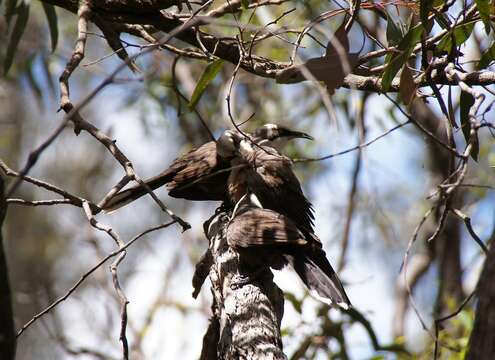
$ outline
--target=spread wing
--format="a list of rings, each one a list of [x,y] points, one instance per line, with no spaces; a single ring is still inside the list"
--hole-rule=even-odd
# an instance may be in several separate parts
[[[294,223],[287,217],[267,209],[252,208],[234,217],[227,230],[227,241],[230,246],[245,248],[254,246],[295,245],[305,245],[307,242],[304,236]]]
[[[304,231],[313,232],[314,220],[313,208],[308,199],[304,196],[299,181],[292,170],[291,159],[257,148],[254,154],[254,161],[251,161],[255,171],[250,170],[252,173],[246,176],[249,188],[257,195],[264,207],[271,209],[287,216],[299,226]]]

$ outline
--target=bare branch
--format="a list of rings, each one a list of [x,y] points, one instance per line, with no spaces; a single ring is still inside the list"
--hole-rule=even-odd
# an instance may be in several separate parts
[[[59,304],[64,301],[71,296],[78,287],[94,272],[110,259],[118,255],[124,251],[142,237],[147,234],[160,229],[165,228],[177,222],[176,221],[171,221],[148,229],[137,235],[128,242],[124,244],[124,246],[109,254],[101,260],[95,265],[80,277],[80,278],[64,295],[59,298],[53,303],[37,314],[33,316],[33,318],[21,327],[21,328],[17,333],[16,337],[18,337],[29,327],[36,321],[43,316],[48,313],[52,310]]]
[[[410,119],[393,127],[382,134],[364,143],[336,153],[317,158],[311,158],[293,159],[293,163],[307,162],[320,161],[325,160],[342,155],[346,154],[359,149],[362,149],[370,145],[391,133],[400,128],[410,123]]]
[[[478,236],[472,227],[471,220],[471,218],[465,214],[460,210],[455,208],[451,210],[456,216],[463,220],[465,224],[468,231],[477,244],[479,245],[486,255],[488,252],[488,248]]]
[[[87,200],[72,194],[56,186],[38,179],[33,178],[28,176],[24,176],[23,180],[29,183],[31,183],[37,186],[60,195],[65,199],[69,199],[74,206],[82,207],[82,203]],[[2,169],[6,176],[12,177],[16,177],[20,178],[21,174],[13,170],[6,165],[4,161],[0,159],[0,169]],[[92,210],[96,212],[99,211],[98,206],[88,201]]]

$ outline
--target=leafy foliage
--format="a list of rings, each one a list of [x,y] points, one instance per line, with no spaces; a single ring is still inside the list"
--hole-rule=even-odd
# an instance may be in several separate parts
[[[211,81],[213,81],[222,68],[224,61],[219,59],[208,64],[205,69],[203,73],[197,83],[189,103],[189,108],[195,108],[206,88]]]
[[[7,74],[11,66],[18,46],[22,36],[26,28],[29,16],[29,4],[23,1],[22,1],[16,11],[17,15],[16,21],[13,29],[11,35],[7,48],[7,50],[4,62],[4,74]]]

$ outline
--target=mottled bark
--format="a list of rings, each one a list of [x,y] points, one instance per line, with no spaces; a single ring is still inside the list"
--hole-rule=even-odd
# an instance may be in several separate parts
[[[11,293],[9,283],[8,270],[5,256],[2,232],[2,226],[6,214],[7,206],[4,196],[4,182],[2,177],[0,175],[0,359],[10,360],[15,358],[15,354],[16,340],[15,335],[11,297]]]
[[[210,222],[207,233],[213,260],[209,275],[211,281],[214,300],[213,307],[213,316],[207,333],[203,341],[204,346],[201,359],[287,359],[282,350],[280,327],[283,314],[283,292],[273,283],[273,275],[268,269],[260,274],[252,275],[248,278],[239,272],[239,254],[227,245],[225,231],[229,219],[225,213],[221,213]],[[216,351],[212,350],[212,343],[216,345]]]
[[[490,248],[484,267],[482,274],[479,281],[477,290],[478,300],[474,325],[470,338],[466,360],[484,360],[495,359],[495,243],[492,242]]]

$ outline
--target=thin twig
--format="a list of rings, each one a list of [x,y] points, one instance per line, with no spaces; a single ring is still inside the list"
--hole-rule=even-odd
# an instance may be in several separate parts
[[[91,225],[98,230],[105,232],[112,237],[112,238],[116,243],[119,249],[122,250],[110,267],[114,287],[120,301],[121,309],[121,323],[120,340],[122,343],[123,359],[128,360],[129,356],[128,341],[126,336],[127,318],[127,308],[128,300],[120,285],[117,270],[119,265],[126,255],[126,251],[123,249],[125,244],[114,230],[109,226],[98,222],[94,216],[87,202],[83,202],[83,209],[88,220]]]
[[[60,199],[44,200],[30,201],[22,199],[14,198],[9,198],[5,201],[9,204],[28,206],[48,206],[53,205],[68,204],[72,204],[73,206],[73,201],[70,199]]]
[[[49,312],[59,304],[67,299],[86,279],[88,277],[110,259],[116,256],[125,250],[140,238],[145,235],[152,232],[160,229],[165,228],[175,223],[175,220],[170,222],[153,227],[144,231],[136,236],[128,242],[121,248],[109,254],[104,258],[102,259],[94,266],[81,276],[79,280],[62,296],[50,305],[43,310],[37,314],[33,316],[33,318],[23,325],[16,335],[18,337],[29,327],[36,321],[43,316]]]
[[[471,222],[471,218],[462,212],[461,210],[453,208],[454,209],[451,209],[454,214],[462,220],[463,220],[465,224],[468,231],[477,244],[481,247],[485,254],[488,254],[488,249],[487,247],[475,232],[472,226]]]
[[[471,294],[464,299],[464,300],[454,312],[441,318],[435,319],[434,323],[435,325],[435,331],[434,352],[434,360],[438,359],[438,350],[439,340],[438,342],[439,336],[438,338],[439,329],[441,322],[448,320],[458,315],[469,302],[472,299],[476,292],[476,290],[474,290]]]
[[[82,208],[83,201],[89,201],[85,199],[72,194],[54,185],[38,179],[28,176],[24,176],[23,178],[25,182],[31,183],[37,186],[60,195],[65,199],[71,200],[71,204]],[[0,159],[0,169],[2,169],[6,176],[13,177],[21,177],[20,173],[13,170],[6,165],[4,161]],[[90,202],[91,209],[95,212],[99,210],[98,206]]]
[[[308,162],[312,162],[325,160],[342,155],[346,154],[359,149],[362,149],[370,145],[391,133],[400,128],[410,123],[412,121],[408,120],[395,126],[388,130],[382,134],[362,144],[357,145],[348,149],[332,154],[317,158],[307,158],[293,159],[294,164],[295,163]]]

